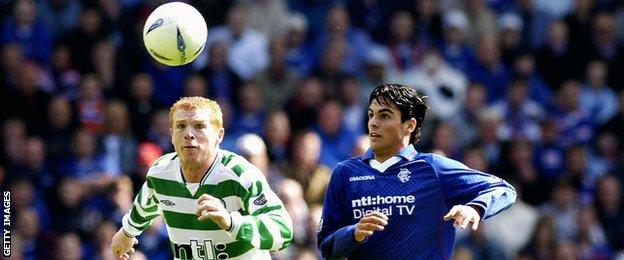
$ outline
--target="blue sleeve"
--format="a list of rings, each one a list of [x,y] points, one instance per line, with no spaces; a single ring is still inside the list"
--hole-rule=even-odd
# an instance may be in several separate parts
[[[317,245],[321,253],[324,258],[336,258],[348,256],[360,243],[356,242],[353,234],[355,225],[350,223],[348,212],[345,211],[346,207],[344,198],[343,173],[344,166],[340,163],[333,171],[325,196],[321,221],[318,226],[319,231],[317,235]]]
[[[516,201],[516,191],[510,184],[502,179],[492,175],[471,169],[459,162],[442,156],[432,155],[431,163],[435,170],[441,182],[447,204],[452,206],[461,204],[462,205],[474,206],[482,209],[482,219],[488,218],[510,207]]]

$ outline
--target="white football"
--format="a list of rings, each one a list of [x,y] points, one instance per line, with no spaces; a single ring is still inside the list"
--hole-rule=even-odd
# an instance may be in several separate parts
[[[143,38],[146,49],[154,59],[163,64],[171,66],[177,66],[189,63],[199,56],[205,45],[207,37],[207,25],[201,14],[193,6],[180,2],[171,2],[162,5],[157,8],[149,15],[144,26],[143,33]]]

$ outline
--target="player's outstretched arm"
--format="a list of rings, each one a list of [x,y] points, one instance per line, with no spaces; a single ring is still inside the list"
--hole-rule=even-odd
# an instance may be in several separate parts
[[[123,217],[122,222],[122,226],[112,239],[111,246],[114,255],[119,258],[124,259],[128,259],[129,255],[134,252],[133,245],[139,242],[134,238],[139,235],[150,226],[154,218],[161,214],[157,201],[154,196],[154,191],[148,179],[143,185],[141,189],[135,198],[133,206],[130,212],[126,213]]]
[[[461,216],[467,213],[472,213],[477,212],[480,218],[479,220],[486,219],[510,207],[516,200],[516,191],[509,183],[504,180],[493,175],[471,169],[459,162],[445,157],[434,155],[431,160],[431,164],[435,169],[442,184],[447,204],[456,206],[460,205],[463,210],[451,212],[453,216],[461,217],[460,225],[464,220]]]
[[[453,227],[464,229],[468,227],[468,225],[472,223],[472,230],[477,230],[481,219],[479,212],[472,206],[456,205],[443,217],[444,221],[454,220]]]
[[[124,232],[123,228],[120,228],[117,233],[113,236],[111,244],[111,248],[114,256],[118,259],[128,260],[131,254],[135,252],[134,245],[138,244],[138,240],[136,238],[132,237]]]

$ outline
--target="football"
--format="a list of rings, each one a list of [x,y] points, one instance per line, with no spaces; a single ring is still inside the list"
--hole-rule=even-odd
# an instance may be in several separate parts
[[[157,8],[150,14],[145,23],[143,30],[143,36],[144,44],[148,52],[154,59],[163,64],[171,66],[178,66],[190,63],[199,56],[203,49],[207,38],[207,26],[203,17],[195,8],[188,4],[180,2],[171,2],[162,5]]]

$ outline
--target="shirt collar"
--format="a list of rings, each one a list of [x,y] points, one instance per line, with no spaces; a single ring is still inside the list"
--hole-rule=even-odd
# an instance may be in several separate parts
[[[414,147],[413,144],[409,144],[408,146],[404,148],[396,154],[394,155],[398,156],[407,160],[412,160],[416,155],[418,153]],[[370,147],[362,156],[362,160],[366,161],[374,158],[373,150]]]

